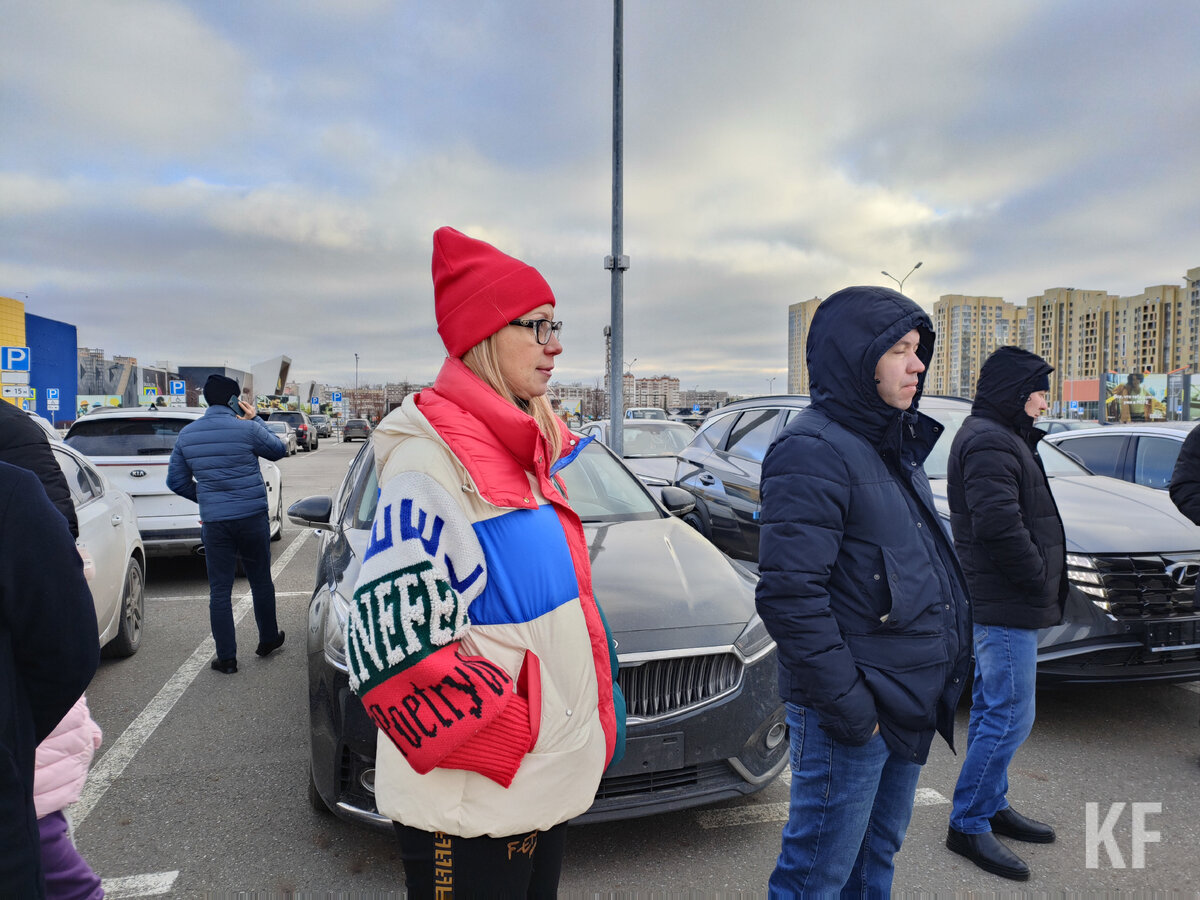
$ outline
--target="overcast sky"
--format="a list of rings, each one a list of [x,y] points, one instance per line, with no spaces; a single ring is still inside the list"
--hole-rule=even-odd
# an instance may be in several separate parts
[[[450,224],[533,264],[548,278],[566,327],[557,380],[595,383],[602,373],[610,297],[612,106],[612,4],[606,0],[495,2],[73,0],[0,0],[0,294],[26,301],[28,312],[77,324],[79,344],[148,363],[250,365],[282,353],[292,357],[294,378],[352,385],[357,352],[360,382],[432,379],[445,355],[435,331],[429,263],[433,230]],[[957,2],[769,0],[626,0],[624,36],[625,359],[636,376],[674,374],[683,385],[755,394],[786,386],[787,305],[853,284],[889,283],[923,261],[905,291],[927,307],[945,293],[982,294],[1017,302],[1059,285],[1133,295],[1150,285],[1175,284],[1200,261],[1200,3],[1116,0]]]

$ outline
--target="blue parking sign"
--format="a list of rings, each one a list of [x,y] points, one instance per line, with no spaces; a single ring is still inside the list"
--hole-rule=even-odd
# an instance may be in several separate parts
[[[332,392],[332,402],[337,403],[342,403],[342,396],[341,392]]]
[[[30,371],[30,353],[28,347],[6,346],[0,348],[0,369],[7,371]]]
[[[171,380],[169,383],[169,394],[175,396],[184,395],[186,391],[185,381],[181,380]]]

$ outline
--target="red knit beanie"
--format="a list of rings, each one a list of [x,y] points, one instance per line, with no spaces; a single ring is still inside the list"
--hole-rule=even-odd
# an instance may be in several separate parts
[[[435,311],[439,333],[450,357],[460,358],[472,347],[498,331],[511,321],[546,303],[555,305],[555,298],[547,282],[533,267],[501,252],[488,243],[469,237],[450,227],[441,227],[433,235],[432,273],[435,297]]]

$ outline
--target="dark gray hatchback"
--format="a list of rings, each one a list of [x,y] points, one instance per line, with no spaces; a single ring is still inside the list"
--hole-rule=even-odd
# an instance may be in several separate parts
[[[1065,526],[1070,590],[1063,623],[1040,631],[1038,650],[1038,676],[1041,683],[1188,681],[1200,678],[1200,612],[1194,600],[1200,568],[1200,529],[1178,512],[1164,492],[1091,473],[1044,440],[1039,451]],[[742,400],[710,414],[687,449],[680,452],[674,482],[694,495],[697,506],[685,519],[730,555],[757,562],[758,546],[759,482],[762,459],[772,440],[809,401],[804,395],[780,395]],[[925,465],[938,510],[948,530],[949,510],[946,494],[947,457],[957,429],[970,412],[970,400],[931,396],[920,399],[920,410],[940,421],[947,428]]]
[[[783,709],[777,694],[775,645],[754,611],[754,575],[721,553],[662,507],[629,470],[603,446],[593,441],[561,472],[572,506],[581,517],[590,547],[594,589],[618,643],[619,681],[629,707],[625,758],[604,775],[593,807],[576,821],[598,821],[634,817],[710,803],[755,792],[767,786],[786,764],[788,747]],[[356,456],[336,497],[308,497],[288,509],[292,522],[320,529],[316,584],[309,608],[307,649],[311,740],[310,801],[315,808],[373,826],[391,827],[376,810],[373,792],[377,729],[349,688],[345,658],[345,623],[361,557],[367,545],[378,494],[373,448],[369,442]],[[668,487],[664,499],[680,513],[692,507],[687,493]]]

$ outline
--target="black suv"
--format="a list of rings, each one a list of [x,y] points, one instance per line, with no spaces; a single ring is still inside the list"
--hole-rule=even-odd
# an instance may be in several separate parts
[[[316,449],[319,443],[319,436],[316,428],[312,423],[307,414],[302,411],[280,410],[271,410],[269,416],[260,411],[259,415],[265,419],[287,422],[295,429],[297,437],[297,444],[301,449],[308,451]]]
[[[318,437],[332,437],[332,423],[329,417],[323,414],[311,414],[310,421],[317,428]]]
[[[738,400],[711,412],[686,448],[678,454],[674,483],[696,496],[696,508],[683,518],[729,555],[745,560],[758,561],[759,484],[763,457],[774,438],[794,415],[808,405],[808,397],[796,395],[775,395]]]
[[[1038,641],[1039,682],[1084,683],[1193,680],[1200,676],[1200,606],[1195,602],[1200,559],[1200,530],[1178,512],[1164,491],[1093,474],[1046,440],[1038,449],[1066,530],[1069,591],[1063,623],[1040,630]],[[696,496],[696,509],[683,517],[729,555],[758,562],[761,462],[773,439],[810,400],[806,395],[775,395],[737,401],[710,413],[688,447],[679,453],[674,483]],[[946,486],[948,455],[956,432],[972,409],[970,400],[929,395],[922,398],[918,408],[946,427],[924,464],[939,517],[949,532],[949,509]]]

